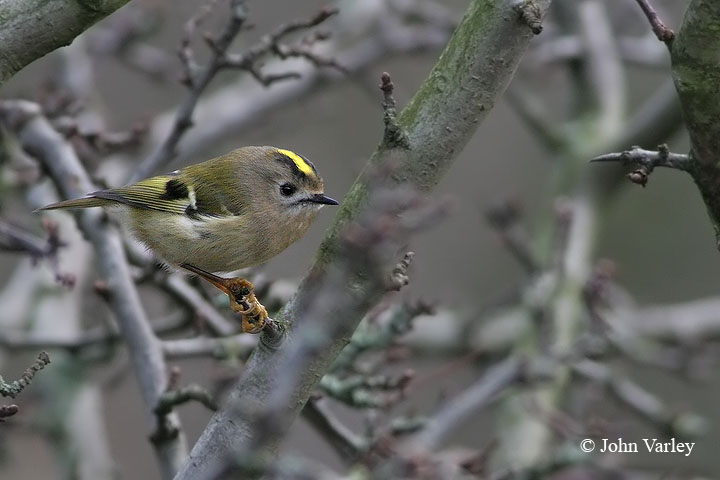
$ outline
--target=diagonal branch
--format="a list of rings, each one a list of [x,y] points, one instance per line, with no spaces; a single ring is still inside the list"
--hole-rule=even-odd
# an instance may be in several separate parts
[[[366,447],[364,439],[358,435],[340,421],[332,412],[329,407],[323,399],[310,399],[302,411],[303,418],[315,428],[319,434],[323,436],[327,442],[343,460],[349,463],[357,460]]]
[[[474,0],[432,72],[409,104],[398,116],[398,122],[407,134],[410,150],[378,148],[368,163],[377,166],[394,157],[400,165],[392,174],[393,180],[427,192],[437,184],[506,88],[532,35],[509,3]],[[351,308],[343,308],[343,303],[329,299],[323,307],[322,317],[331,320],[325,331],[330,337],[328,346],[308,351],[307,368],[298,372],[280,425],[260,440],[252,407],[262,408],[275,394],[271,386],[278,385],[278,352],[274,349],[258,347],[243,375],[232,388],[229,403],[215,415],[192,450],[190,457],[179,474],[177,479],[204,478],[216,471],[217,465],[230,452],[247,451],[249,446],[271,448],[277,444],[366,312],[385,293],[361,267],[351,278],[341,279],[345,296],[352,295]],[[360,215],[370,196],[365,173],[355,183],[346,197],[334,224],[321,247],[315,264],[300,286],[296,296],[283,308],[280,319],[293,319],[293,333],[319,330],[306,314],[317,285],[331,278],[334,264],[341,260],[341,232]],[[244,410],[235,416],[231,405],[242,405]],[[537,4],[543,12],[551,2],[539,0]]]
[[[420,432],[413,441],[420,447],[432,451],[440,447],[447,436],[450,433],[471,415],[489,404],[503,391],[522,382],[526,375],[527,364],[520,359],[511,357],[490,368],[477,382],[464,391],[456,398],[452,399],[438,412],[432,418]]]
[[[636,1],[647,18],[656,37],[662,42],[666,44],[670,44],[675,36],[673,31],[662,22],[654,8],[650,5],[649,0],[636,0]]]

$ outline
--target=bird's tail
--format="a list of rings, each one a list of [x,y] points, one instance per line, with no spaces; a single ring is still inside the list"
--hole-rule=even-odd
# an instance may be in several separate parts
[[[82,198],[66,200],[54,203],[39,208],[35,211],[73,208],[87,208],[101,206],[105,206],[114,202],[108,200],[94,197],[84,197]]]

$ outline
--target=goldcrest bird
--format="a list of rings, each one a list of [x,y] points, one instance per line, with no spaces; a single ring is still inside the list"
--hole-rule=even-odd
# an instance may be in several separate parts
[[[118,207],[123,211],[125,220],[136,237],[169,264],[177,266],[189,265],[208,272],[226,272],[260,264],[280,253],[304,235],[323,205],[338,205],[337,201],[324,194],[324,184],[313,164],[304,157],[288,150],[265,146],[252,146],[237,149],[219,157],[166,174],[153,177],[124,187],[93,192],[82,198],[63,201],[45,206],[41,210],[96,207]]]

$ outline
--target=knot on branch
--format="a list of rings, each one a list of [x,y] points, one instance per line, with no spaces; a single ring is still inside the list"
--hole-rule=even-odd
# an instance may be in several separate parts
[[[271,350],[277,350],[284,342],[287,337],[287,331],[288,329],[286,323],[269,318],[266,322],[261,333],[260,339],[260,343],[267,348]]]
[[[384,96],[383,106],[384,116],[384,130],[383,143],[385,147],[389,149],[395,148],[410,149],[409,141],[406,133],[402,128],[397,121],[396,103],[393,94],[394,90],[394,86],[389,73],[384,72],[381,76],[381,83],[379,87],[382,91]]]
[[[536,35],[540,34],[543,30],[542,19],[542,8],[533,0],[524,0],[514,7],[520,18],[531,30]]]
[[[410,251],[405,253],[403,258],[393,269],[388,279],[387,290],[398,291],[400,290],[409,283],[409,267],[415,255],[416,254]]]
[[[659,17],[657,13],[648,0],[636,0],[649,22],[653,32],[658,39],[659,40],[669,46],[669,45],[674,39],[675,35],[672,29],[668,28]]]

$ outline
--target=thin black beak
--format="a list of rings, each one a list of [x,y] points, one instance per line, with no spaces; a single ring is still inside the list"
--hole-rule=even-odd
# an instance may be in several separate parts
[[[339,202],[334,199],[323,194],[315,194],[310,198],[307,200],[313,203],[331,205],[339,205]]]

